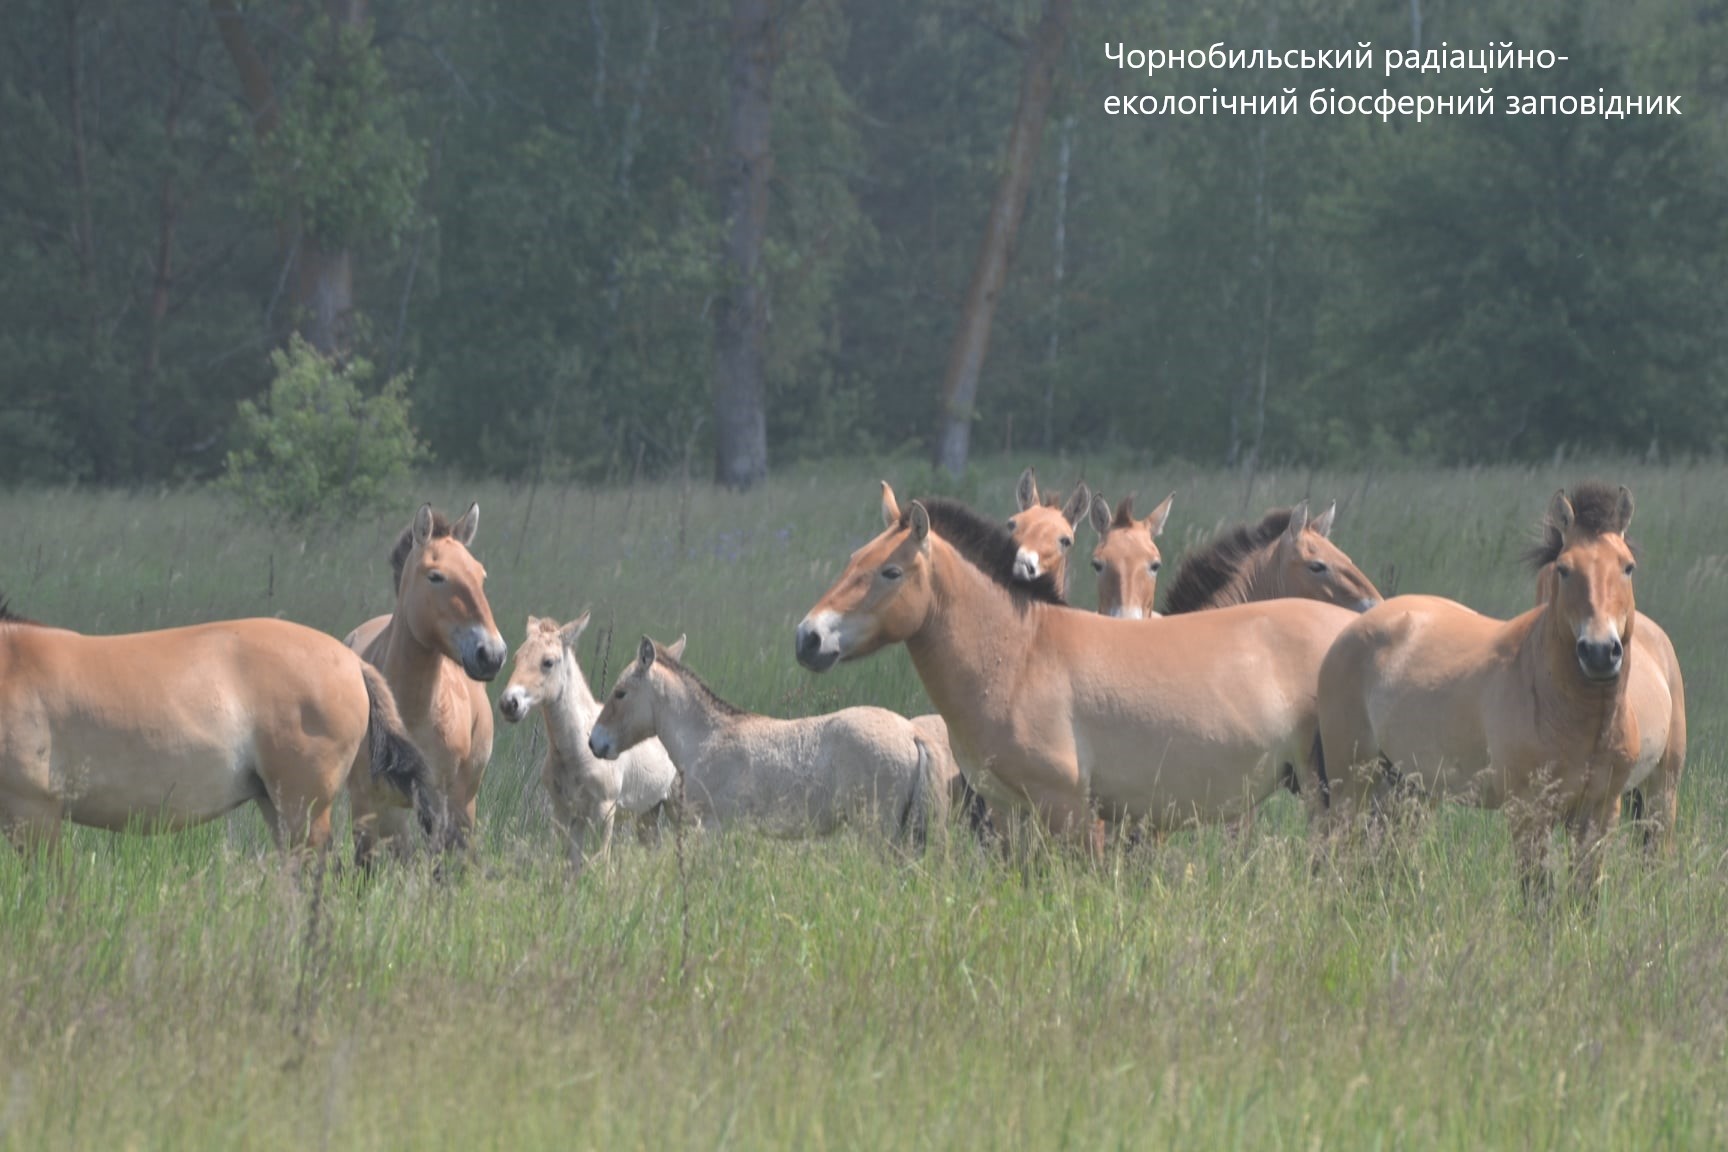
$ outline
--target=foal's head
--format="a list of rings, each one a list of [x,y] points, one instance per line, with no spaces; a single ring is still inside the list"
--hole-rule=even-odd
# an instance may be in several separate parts
[[[478,503],[453,525],[424,503],[399,539],[391,558],[397,581],[398,612],[417,641],[459,663],[471,679],[491,681],[500,671],[509,650],[495,625],[484,591],[486,571],[469,550],[478,526]]]
[[[662,694],[666,678],[674,675],[666,661],[679,661],[687,644],[684,635],[671,645],[661,646],[644,635],[639,646],[638,658],[623,670],[590,731],[589,748],[600,759],[614,760],[625,751],[657,735],[656,703]]]
[[[1017,513],[1006,522],[1018,548],[1013,569],[1014,579],[1029,582],[1045,574],[1051,575],[1060,587],[1064,586],[1066,557],[1074,542],[1074,531],[1080,519],[1086,515],[1090,502],[1090,493],[1084,481],[1078,483],[1065,504],[1058,505],[1056,496],[1040,496],[1033,467],[1029,467],[1022,473],[1017,486]]]
[[[587,610],[564,626],[550,618],[528,617],[525,639],[516,652],[512,675],[498,701],[499,710],[505,719],[513,723],[522,720],[538,705],[555,706],[560,703],[569,684],[581,675],[576,656],[576,644],[591,619]]]
[[[1541,543],[1533,549],[1529,559],[1541,569],[1550,569],[1552,575],[1542,580],[1552,625],[1572,647],[1582,674],[1589,680],[1612,681],[1620,676],[1635,614],[1633,578],[1637,560],[1624,535],[1633,515],[1633,501],[1628,489],[1594,483],[1575,486],[1569,496],[1563,489],[1553,496],[1543,522]]]
[[[1133,515],[1133,495],[1126,497],[1117,504],[1113,515],[1103,495],[1094,495],[1089,520],[1100,538],[1092,556],[1092,567],[1098,575],[1098,611],[1104,615],[1138,620],[1154,615],[1154,600],[1157,577],[1163,563],[1155,540],[1166,524],[1174,498],[1173,492],[1145,518],[1136,520]]]

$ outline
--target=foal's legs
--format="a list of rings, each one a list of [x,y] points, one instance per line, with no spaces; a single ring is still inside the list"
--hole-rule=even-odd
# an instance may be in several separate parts
[[[23,799],[16,797],[9,797],[0,802],[0,831],[26,861],[37,853],[52,853],[57,847],[63,821],[63,805],[57,798]]]

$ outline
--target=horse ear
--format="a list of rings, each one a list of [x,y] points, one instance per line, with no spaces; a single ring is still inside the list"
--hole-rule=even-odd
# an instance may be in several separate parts
[[[471,547],[478,527],[478,501],[472,503],[470,507],[460,520],[451,528],[451,537],[465,547]]]
[[[1619,524],[1619,532],[1623,535],[1631,523],[1634,510],[1634,503],[1629,489],[1622,485],[1619,490],[1618,516]]]
[[[1111,525],[1111,511],[1108,503],[1102,494],[1094,494],[1090,507],[1089,514],[1090,523],[1094,530],[1101,538],[1109,532]]]
[[[1016,491],[1017,511],[1024,511],[1039,504],[1039,496],[1034,467],[1028,466],[1022,473],[1018,481]]]
[[[1336,501],[1333,501],[1325,512],[1314,518],[1311,524],[1311,529],[1323,537],[1329,538],[1333,527],[1337,508]]]
[[[1061,513],[1072,528],[1086,515],[1091,502],[1091,494],[1087,485],[1082,480],[1076,486]]]
[[[432,506],[429,502],[423,504],[417,511],[411,525],[414,546],[424,545],[430,538],[433,530],[434,520]]]
[[[901,515],[895,495],[889,483],[885,480],[881,482],[882,496],[881,510],[885,527],[891,528],[896,526],[899,522]]]
[[[1574,526],[1575,512],[1563,489],[1557,490],[1551,500],[1547,515],[1548,522],[1563,536]]]
[[[1133,521],[1133,508],[1134,494],[1131,493],[1118,502],[1114,512],[1112,527],[1117,528],[1126,528],[1131,526]]]
[[[1161,534],[1166,524],[1172,508],[1174,497],[1173,491],[1165,500],[1155,507],[1146,519],[1149,535],[1155,537]]]
[[[666,646],[665,650],[668,656],[676,660],[682,660],[687,642],[687,634],[681,634],[679,638],[671,644]]]
[[[541,623],[541,619],[530,613],[527,617],[525,635],[527,639],[532,639],[536,632],[540,631]]]
[[[913,538],[918,545],[921,551],[927,551],[930,531],[930,523],[927,510],[921,502],[914,500],[910,506],[910,525]]]
[[[651,668],[656,659],[656,650],[653,642],[648,636],[644,635],[639,643],[638,660],[639,669],[644,672]]]
[[[1309,521],[1308,504],[1305,498],[1291,509],[1287,530],[1287,534],[1292,541],[1297,540]]]
[[[559,629],[559,635],[562,643],[567,647],[573,647],[577,642],[590,623],[590,611],[585,609],[579,616]]]

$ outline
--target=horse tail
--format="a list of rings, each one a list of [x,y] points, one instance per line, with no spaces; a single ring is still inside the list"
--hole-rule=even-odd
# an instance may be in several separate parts
[[[1317,805],[1320,810],[1330,809],[1330,783],[1327,772],[1321,733],[1317,725],[1312,739],[1309,760],[1309,765],[1318,790]]]
[[[362,673],[369,700],[368,737],[371,773],[395,786],[413,805],[423,829],[430,837],[436,830],[439,822],[430,769],[421,753],[411,740],[401,719],[388,684],[378,670],[361,660]]]
[[[935,758],[929,746],[921,736],[915,735],[916,765],[899,817],[899,835],[903,842],[909,843],[922,850],[927,844],[933,811],[937,805]]]

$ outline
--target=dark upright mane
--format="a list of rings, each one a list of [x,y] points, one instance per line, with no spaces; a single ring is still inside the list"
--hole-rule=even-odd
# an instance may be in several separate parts
[[[1594,536],[1612,533],[1623,533],[1625,525],[1620,521],[1620,487],[1596,481],[1577,484],[1565,493],[1574,511],[1574,528]],[[1527,552],[1525,558],[1530,567],[1538,570],[1557,559],[1564,547],[1563,533],[1545,511],[1539,530],[1539,538]],[[1628,540],[1628,546],[1637,550]]]
[[[1018,549],[1011,534],[997,521],[985,517],[961,503],[943,497],[920,501],[928,513],[932,531],[993,580],[1012,593],[1042,602],[1061,605],[1066,603],[1053,577],[1048,573],[1041,574],[1031,582],[1013,580],[1012,572]],[[910,501],[898,521],[901,528],[910,527]]]
[[[1165,608],[1167,616],[1202,610],[1208,607],[1213,597],[1226,588],[1239,573],[1248,559],[1288,529],[1291,511],[1288,507],[1270,510],[1256,525],[1238,525],[1223,532],[1199,550],[1184,558],[1172,584]]]
[[[17,614],[12,610],[8,596],[0,595],[0,624],[36,625],[37,622]]]
[[[691,687],[720,713],[729,717],[741,717],[755,715],[722,698],[693,670],[669,654],[663,646],[656,644],[656,659]]]
[[[399,589],[406,560],[413,547],[414,541],[413,525],[411,521],[398,537],[390,556],[394,580],[394,587]],[[442,512],[433,510],[433,527],[429,539],[448,538],[452,533],[452,524]]]

